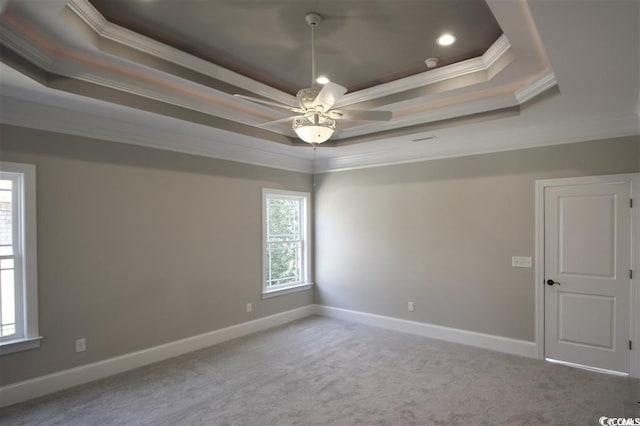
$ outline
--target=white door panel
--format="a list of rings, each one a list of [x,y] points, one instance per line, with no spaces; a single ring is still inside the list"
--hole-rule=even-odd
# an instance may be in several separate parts
[[[567,293],[560,290],[558,294],[558,341],[614,350],[615,298],[609,296],[591,295],[575,293]],[[582,316],[582,311],[590,313]]]
[[[613,278],[615,271],[615,219],[616,195],[603,195],[601,196],[575,197],[559,196],[559,229],[560,235],[558,241],[560,245],[559,274],[566,275],[593,277],[604,277]]]
[[[592,184],[545,187],[545,260],[545,281],[552,280],[555,284],[545,286],[545,357],[588,366],[623,372],[629,372],[629,324],[630,290],[630,235],[631,217],[629,203],[631,187],[628,182],[614,182]]]

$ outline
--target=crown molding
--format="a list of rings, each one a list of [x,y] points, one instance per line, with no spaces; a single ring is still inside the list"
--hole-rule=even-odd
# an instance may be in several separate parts
[[[240,86],[249,91],[286,104],[295,104],[295,98],[290,95],[109,22],[86,0],[71,0],[64,6],[65,18],[79,25],[86,40],[90,39],[99,50],[101,45],[96,39],[104,39],[129,49],[144,53],[181,67],[182,73],[173,68],[152,69],[125,56],[105,58],[106,51],[77,52],[63,45],[38,43],[39,37],[27,39],[28,35],[13,31],[11,25],[0,26],[0,35],[7,46],[48,72],[146,99],[194,111],[253,128],[266,121],[272,121],[283,117],[283,113],[268,107],[244,101],[206,84],[202,76]],[[481,73],[478,87],[485,87],[485,98],[470,102],[458,91],[459,101],[449,95],[437,102],[445,107],[425,108],[421,111],[402,115],[402,104],[396,104],[394,119],[388,122],[364,123],[342,129],[334,139],[338,141],[350,138],[352,143],[365,134],[375,134],[379,139],[402,127],[414,126],[513,106],[532,98],[555,84],[555,76],[541,77],[519,91],[517,96],[510,94],[497,95],[499,88],[487,89],[483,82],[488,81],[493,66],[505,62],[500,60],[512,47],[506,36],[502,34],[482,56],[346,95],[336,106],[368,100],[430,85],[474,73]],[[291,137],[290,127],[276,126],[264,130],[277,137]],[[427,106],[440,96],[417,95],[414,101]],[[118,59],[119,67],[102,66],[104,61]],[[60,88],[69,91],[69,83]],[[200,73],[195,75],[186,69]]]
[[[78,103],[71,109],[64,103],[51,99],[48,105],[38,101],[39,97],[35,93],[32,100],[22,99],[4,94],[0,98],[4,113],[0,117],[0,123],[143,146],[305,173],[321,173],[391,165],[560,144],[624,136],[637,135],[640,121],[634,113],[629,116],[599,116],[588,119],[576,119],[550,123],[545,126],[531,124],[527,127],[504,126],[505,122],[494,131],[483,131],[482,140],[453,140],[448,137],[426,143],[408,142],[407,136],[389,138],[384,142],[386,146],[364,153],[319,159],[315,167],[304,147],[284,147],[279,144],[244,136],[138,111],[125,112],[115,116],[94,108],[87,108]],[[472,127],[463,134],[469,135],[474,132]]]
[[[290,105],[297,105],[297,100],[293,96],[221,67],[131,31],[107,21],[87,0],[72,0],[66,5],[70,10],[87,24],[97,36],[129,48],[148,54],[233,85],[275,101]],[[338,107],[366,101],[448,80],[473,73],[486,71],[512,47],[507,38],[503,33],[482,56],[373,87],[345,95],[336,105]]]
[[[1,121],[10,124],[115,141],[308,173],[314,171],[309,146],[286,137],[292,133],[289,126],[261,128],[257,124],[287,116],[280,110],[234,98],[229,93],[251,92],[285,104],[295,104],[295,97],[105,21],[87,0],[56,0],[56,8],[51,8],[45,25],[37,25],[41,10],[22,0],[16,0],[16,8],[8,7],[0,17],[0,40],[4,63],[47,87],[71,93],[74,100],[60,106],[55,104],[65,97],[55,90],[33,89],[34,96],[28,99],[19,89],[31,90],[34,86],[8,84],[0,88],[4,94]],[[382,108],[382,103],[395,113],[391,122],[345,122],[318,158],[318,172],[369,167],[604,138],[640,134],[640,98],[635,85],[627,84],[632,91],[630,118],[597,116],[595,110],[607,114],[605,105],[616,105],[612,100],[600,107],[599,102],[576,106],[571,85],[549,94],[529,115],[527,110],[542,93],[557,85],[556,76],[576,75],[570,63],[554,62],[552,70],[524,0],[509,2],[488,0],[505,33],[482,56],[346,95],[335,108],[353,102],[366,109]],[[422,143],[412,143],[408,140],[430,135],[435,128],[440,139]],[[558,57],[571,57],[570,53],[549,43]],[[622,93],[612,80],[613,96]],[[94,96],[89,100],[75,95]],[[499,114],[508,108],[512,114]]]
[[[235,102],[235,98],[222,92],[216,92],[211,94],[211,98],[209,102],[204,102],[189,96],[185,96],[175,93],[174,91],[162,89],[157,87],[151,87],[116,79],[110,76],[104,75],[86,74],[74,76],[75,79],[100,86],[106,87],[141,97],[156,100],[163,103],[189,109],[243,124],[246,124],[254,126],[263,122],[250,115],[239,115],[237,110],[222,106],[213,98],[220,98],[227,101]],[[67,76],[73,75],[72,69],[64,69],[59,66],[54,69],[53,72]],[[273,113],[272,109],[267,112]],[[275,132],[277,133],[286,134],[283,132]],[[203,94],[209,92],[202,91]]]
[[[463,117],[484,112],[500,110],[506,108],[517,106],[518,102],[513,94],[509,94],[483,98],[476,101],[457,103],[444,107],[433,109],[418,113],[396,118],[392,121],[369,124],[347,128],[341,131],[340,136],[337,141],[344,139],[366,135],[371,133],[371,128],[375,127],[375,132],[386,132],[405,127],[421,125],[454,118]]]
[[[346,94],[336,105],[338,108],[349,105],[374,99],[417,88],[426,86],[440,82],[474,73],[486,71],[512,47],[505,35],[503,33],[482,56],[470,59],[418,74],[358,91],[350,94]]]
[[[493,43],[481,57],[485,67],[487,70],[510,49],[511,45],[505,34],[503,34]]]
[[[583,118],[550,124],[546,126],[535,125],[483,133],[482,140],[463,143],[453,143],[449,140],[443,145],[436,147],[438,140],[424,144],[413,142],[414,145],[399,147],[397,143],[387,142],[390,148],[371,151],[366,153],[349,155],[318,160],[316,167],[317,173],[337,172],[402,164],[433,160],[507,151],[603,139],[639,135],[639,121],[635,115],[626,116],[598,116],[587,119]]]
[[[251,92],[285,104],[298,105],[295,97],[237,73],[204,60],[114,24],[108,21],[86,0],[71,0],[66,6],[89,26],[97,36],[127,47],[156,57],[187,68],[202,74],[245,89]]]
[[[145,124],[142,119],[149,113],[131,112],[137,116],[136,120],[127,121],[105,115],[47,105],[40,103],[2,95],[0,101],[3,106],[3,112],[0,116],[0,123],[11,125],[136,145],[239,162],[254,165],[306,173],[313,172],[313,161],[301,155],[297,156],[283,153],[281,145],[204,126],[196,126],[165,117],[161,118],[162,124],[158,126],[158,121],[151,118],[149,123]]]
[[[515,97],[519,104],[523,104],[539,95],[545,91],[557,85],[556,75],[552,71],[548,70],[530,81],[527,85],[515,92]]]
[[[100,67],[92,67],[94,59],[92,56],[83,54],[78,55],[51,41],[46,45],[42,45],[42,37],[29,37],[13,28],[20,22],[14,22],[14,18],[5,14],[0,17],[0,43],[38,68],[50,74],[88,83],[144,98],[200,112],[244,125],[255,126],[266,121],[281,118],[281,114],[261,105],[250,103],[247,108],[247,103],[226,93],[186,80],[176,81],[177,77],[167,74],[156,74],[148,76],[139,72],[126,63],[122,63],[114,71]],[[269,130],[273,133],[288,136],[290,132]],[[235,105],[242,106],[243,113],[239,113]],[[248,113],[249,107],[253,113]]]
[[[24,58],[31,62],[35,65],[43,69],[50,69],[54,66],[55,60],[54,55],[41,49],[30,40],[20,33],[11,29],[10,25],[13,18],[4,13],[0,17],[0,22],[6,25],[0,25],[0,43],[12,50],[18,53]]]
[[[263,118],[245,114],[238,114],[237,110],[223,105],[231,105],[238,104],[239,100],[230,95],[199,84],[182,80],[180,84],[198,95],[185,95],[184,91],[176,92],[171,84],[160,84],[178,78],[169,74],[155,75],[143,84],[130,78],[123,78],[101,68],[88,69],[81,63],[73,62],[66,59],[74,55],[64,54],[65,50],[63,46],[55,46],[60,57],[54,61],[52,56],[45,51],[43,46],[38,46],[15,31],[11,31],[10,27],[0,26],[0,34],[8,47],[31,60],[48,72],[138,96],[189,109],[243,124],[254,126],[264,122]],[[502,99],[498,102],[493,98],[478,102],[433,110],[395,119],[387,123],[370,123],[346,129],[339,135],[339,139],[350,138],[373,132],[381,133],[401,127],[415,125],[488,110],[490,108],[502,108],[513,105],[513,100],[509,97]],[[468,72],[473,72],[471,68],[485,69],[509,49],[510,45],[506,37],[501,37],[483,57],[435,70],[435,77],[431,77],[429,84]],[[113,27],[136,38],[138,36],[123,28],[115,26],[106,21],[93,7],[84,0],[74,0],[65,6],[73,9],[97,31]],[[275,114],[273,109],[251,103],[249,107],[267,114]],[[277,127],[268,130],[274,133],[287,136],[291,134],[289,128]],[[147,39],[151,43],[183,55],[179,51]],[[381,86],[390,87],[403,84],[404,79]],[[203,95],[208,96],[207,102],[203,102]],[[196,61],[205,62],[196,58],[192,57]]]
[[[545,72],[537,76],[513,94],[500,95],[482,98],[476,101],[459,102],[449,106],[395,118],[391,122],[367,124],[356,126],[342,130],[337,140],[360,136],[370,133],[372,128],[377,132],[389,131],[397,128],[431,123],[437,121],[459,117],[521,105],[557,85],[556,77],[552,71],[546,70]]]

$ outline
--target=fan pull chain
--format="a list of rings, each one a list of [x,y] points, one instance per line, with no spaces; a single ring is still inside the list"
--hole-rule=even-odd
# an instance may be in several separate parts
[[[316,162],[316,154],[317,144],[313,143],[312,142],[313,152],[313,180],[312,184],[315,189],[316,183],[316,171],[317,167]]]

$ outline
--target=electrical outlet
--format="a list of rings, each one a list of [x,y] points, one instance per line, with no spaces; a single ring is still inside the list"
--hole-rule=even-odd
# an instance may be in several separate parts
[[[86,351],[86,339],[84,338],[80,338],[82,339],[77,339],[75,342],[75,348],[76,352],[82,352]]]
[[[408,311],[413,312],[414,312],[415,308],[414,302],[408,302]]]
[[[252,312],[252,303],[247,303],[246,306],[246,312],[248,313]]]

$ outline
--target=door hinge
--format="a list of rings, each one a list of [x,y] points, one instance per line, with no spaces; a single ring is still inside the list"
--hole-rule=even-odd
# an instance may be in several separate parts
[[[631,209],[632,207],[633,209],[633,199],[631,198],[629,204]]]
[[[632,350],[632,342],[630,339],[629,344],[629,350]]]
[[[629,277],[631,279],[633,279],[633,270],[630,270]]]

